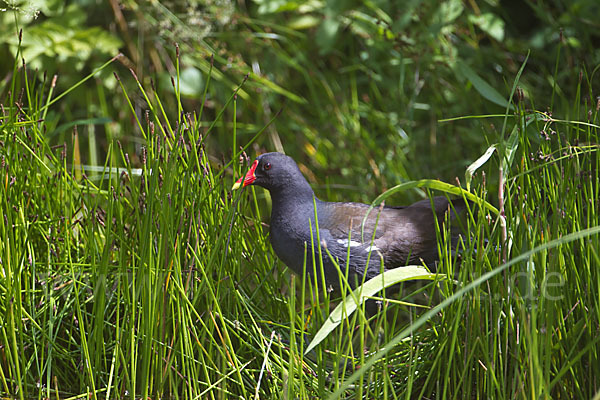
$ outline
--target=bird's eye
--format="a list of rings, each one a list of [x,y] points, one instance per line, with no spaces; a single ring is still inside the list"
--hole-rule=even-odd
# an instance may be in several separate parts
[[[271,168],[271,164],[267,162],[264,166],[263,169],[265,170],[269,170]]]

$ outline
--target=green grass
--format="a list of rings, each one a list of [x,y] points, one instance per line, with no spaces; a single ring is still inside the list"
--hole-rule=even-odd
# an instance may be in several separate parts
[[[143,143],[140,149],[111,139],[101,174],[77,163],[77,140],[51,147],[44,117],[54,106],[53,86],[15,63],[11,81],[5,81],[0,119],[0,189],[3,214],[0,224],[0,393],[15,398],[133,397],[152,398],[486,398],[592,398],[600,393],[600,279],[598,107],[588,101],[593,97],[590,82],[579,83],[570,109],[550,115],[536,110],[533,100],[517,95],[508,114],[493,119],[502,129],[486,136],[497,148],[469,182],[469,192],[475,201],[469,213],[460,258],[451,254],[444,232],[439,232],[440,262],[435,280],[405,285],[397,302],[383,301],[381,312],[371,318],[361,307],[345,319],[310,352],[304,352],[340,299],[302,278],[291,275],[273,253],[268,242],[267,192],[255,187],[231,193],[231,185],[248,167],[240,161],[240,145],[250,154],[253,141],[271,133],[271,120],[254,130],[254,138],[238,137],[237,108],[246,103],[235,95],[250,82],[240,80],[212,119],[203,115],[206,90],[197,114],[185,109],[179,90],[179,58],[175,58],[175,85],[168,90],[154,91],[133,76],[119,76],[114,96],[123,96]],[[376,203],[404,189],[414,196],[466,191],[431,180],[405,183],[374,199]],[[221,161],[213,156],[210,136],[223,133],[227,125],[231,147]],[[145,113],[136,109],[133,97],[145,100]],[[352,119],[352,110],[338,110],[341,116]],[[166,103],[175,104],[177,112],[170,113]],[[364,142],[375,153],[378,143]],[[499,208],[484,207],[483,199]]]

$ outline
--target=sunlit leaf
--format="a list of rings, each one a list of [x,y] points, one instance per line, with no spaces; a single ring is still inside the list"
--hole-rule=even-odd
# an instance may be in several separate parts
[[[468,18],[470,22],[476,25],[483,31],[493,38],[498,41],[502,41],[504,39],[505,29],[505,24],[503,20],[499,17],[494,14],[490,13],[483,13],[478,15],[470,14]]]
[[[497,149],[497,145],[495,144],[488,148],[484,154],[471,164],[469,166],[466,170],[465,174],[466,184],[467,190],[470,190],[470,185],[472,177],[477,170],[490,159],[492,155]]]
[[[461,75],[472,83],[473,86],[482,97],[496,104],[505,108],[513,109],[512,105],[509,105],[505,97],[503,96],[494,88],[483,79],[465,63],[459,60],[457,63],[455,72]]]
[[[344,319],[349,317],[366,299],[373,296],[384,289],[402,282],[414,280],[429,280],[445,278],[445,275],[434,274],[429,272],[426,268],[420,266],[413,265],[392,269],[384,272],[371,279],[356,289],[349,295],[334,309],[317,333],[307,348],[305,354],[309,352],[323,341]]]

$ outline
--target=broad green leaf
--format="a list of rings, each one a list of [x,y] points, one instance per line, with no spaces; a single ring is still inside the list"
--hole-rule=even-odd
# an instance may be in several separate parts
[[[464,7],[461,0],[448,0],[441,3],[437,11],[436,16],[443,25],[450,24],[463,13]]]
[[[490,159],[493,153],[493,152],[497,150],[497,144],[494,144],[487,149],[486,152],[468,167],[465,173],[466,186],[467,190],[470,190],[470,184],[473,176],[477,169],[478,169]]]
[[[348,317],[368,298],[373,296],[384,289],[404,281],[417,280],[421,279],[426,280],[445,278],[445,275],[431,273],[425,268],[420,266],[412,265],[411,266],[401,267],[389,270],[382,273],[371,279],[356,289],[341,302],[331,313],[307,348],[305,354],[309,352],[322,342],[344,319]]]
[[[513,109],[512,105],[509,104],[505,97],[500,94],[499,92],[486,82],[466,64],[458,59],[456,66],[455,73],[461,75],[472,83],[473,86],[482,97],[498,105],[506,108]]]
[[[470,14],[468,18],[470,22],[477,26],[495,40],[500,41],[504,40],[505,28],[505,24],[503,20],[499,17],[492,13],[483,13],[479,15]]]
[[[298,30],[310,29],[316,26],[320,23],[320,19],[312,15],[302,15],[297,17],[293,18],[288,22],[287,27],[291,29]]]

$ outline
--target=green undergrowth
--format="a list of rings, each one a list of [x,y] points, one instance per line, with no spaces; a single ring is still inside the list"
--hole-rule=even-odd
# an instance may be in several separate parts
[[[600,306],[598,108],[588,81],[581,81],[571,109],[552,114],[540,111],[516,89],[511,110],[494,120],[503,128],[487,138],[491,149],[470,168],[461,187],[432,180],[404,182],[373,201],[392,203],[394,194],[409,190],[419,196],[450,194],[469,197],[471,201],[458,253],[451,252],[447,230],[438,231],[440,261],[430,280],[404,283],[399,294],[376,293],[372,302],[329,316],[334,307],[353,299],[349,291],[341,291],[345,299],[299,276],[292,276],[272,252],[268,240],[267,192],[258,187],[232,193],[231,185],[247,169],[246,149],[268,128],[270,121],[249,141],[238,143],[235,119],[231,122],[231,153],[220,160],[213,156],[206,140],[224,113],[206,122],[201,110],[184,110],[176,74],[170,91],[158,92],[141,84],[134,75],[116,77],[130,111],[143,143],[139,150],[114,139],[101,167],[80,164],[77,129],[68,145],[50,145],[44,117],[56,98],[51,81],[39,81],[20,63],[2,91],[0,123],[0,189],[3,214],[0,223],[0,394],[18,398],[246,398],[591,398],[600,391]],[[163,106],[165,97],[174,98],[179,112],[169,115]],[[224,107],[236,110],[241,81]],[[309,349],[319,330],[333,322],[337,323]],[[140,112],[130,99],[143,97],[146,109]],[[122,81],[138,83],[133,95]],[[368,311],[368,304],[376,304],[377,312]],[[487,184],[488,176],[500,184]]]

